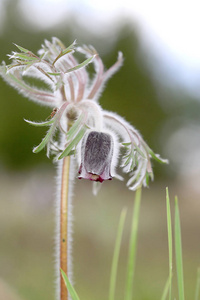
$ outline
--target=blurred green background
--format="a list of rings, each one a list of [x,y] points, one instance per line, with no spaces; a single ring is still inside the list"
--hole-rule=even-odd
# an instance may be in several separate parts
[[[165,186],[169,187],[173,207],[173,199],[175,194],[179,195],[182,226],[183,255],[186,286],[186,298],[191,299],[194,295],[197,268],[199,264],[200,242],[199,238],[200,226],[199,216],[200,208],[199,198],[200,162],[199,154],[200,146],[199,138],[200,126],[199,116],[200,104],[196,96],[180,86],[170,85],[165,77],[155,78],[154,68],[159,63],[159,59],[152,55],[148,48],[142,46],[140,32],[133,22],[121,18],[113,32],[112,41],[101,32],[94,32],[84,29],[78,21],[80,12],[45,29],[28,22],[20,12],[20,1],[1,1],[2,15],[0,38],[0,61],[5,60],[8,64],[8,55],[15,49],[13,42],[35,52],[39,49],[44,40],[56,35],[67,46],[75,39],[81,44],[91,44],[98,50],[107,68],[115,62],[118,51],[122,51],[125,58],[123,67],[109,82],[100,100],[102,108],[116,112],[124,117],[137,128],[154,151],[170,159],[170,166],[154,164],[155,180],[143,193],[139,233],[138,251],[134,289],[134,299],[143,300],[160,299],[163,288],[168,275],[168,256],[165,199]],[[19,295],[19,299],[36,300],[54,299],[54,259],[53,255],[54,241],[54,205],[56,168],[43,152],[36,155],[32,153],[32,148],[39,143],[46,130],[29,126],[23,119],[38,121],[46,119],[52,111],[48,108],[40,107],[22,97],[12,88],[0,80],[0,99],[1,103],[0,116],[0,299],[5,300],[16,299],[9,298],[3,287],[5,283]],[[81,299],[90,300],[107,299],[111,261],[120,212],[124,206],[128,207],[128,215],[120,262],[117,299],[123,299],[124,277],[126,270],[127,249],[133,203],[134,193],[127,190],[124,182],[105,182],[97,197],[92,196],[91,183],[77,180],[75,186],[74,209],[74,274],[77,291]],[[48,0],[43,8],[48,13]],[[176,285],[176,274],[174,274],[174,282]]]

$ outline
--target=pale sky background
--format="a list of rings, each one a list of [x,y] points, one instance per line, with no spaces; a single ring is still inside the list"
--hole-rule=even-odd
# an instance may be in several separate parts
[[[79,17],[79,21],[82,26],[90,30],[97,35],[103,35],[112,37],[120,24],[120,20],[124,18],[129,20],[136,24],[140,31],[142,44],[151,52],[160,58],[161,62],[165,68],[166,76],[170,75],[172,81],[179,82],[185,86],[196,92],[200,95],[200,90],[199,86],[200,78],[200,0],[103,0],[99,1],[93,0],[20,0],[19,11],[26,16],[27,22],[38,29],[50,28],[58,23],[61,19],[66,19],[73,14]],[[7,1],[6,0],[0,0],[1,26],[4,18],[2,3]]]
[[[99,1],[95,0],[20,0],[19,11],[21,14],[25,15],[28,23],[37,29],[44,29],[51,28],[57,24],[60,20],[65,19],[73,15],[78,16],[81,26],[86,28],[97,35],[99,35],[112,38],[120,24],[120,20],[124,18],[136,24],[139,29],[141,41],[142,45],[149,49],[149,52],[158,57],[166,77],[176,84],[180,84],[186,87],[192,92],[200,96],[200,89],[199,85],[200,79],[200,0],[103,0]],[[0,0],[1,24],[3,23],[3,9],[1,4],[7,0]]]
[[[81,26],[90,30],[98,36],[103,34],[111,37],[117,29],[121,19],[124,18],[136,23],[141,35],[141,43],[152,53],[158,56],[166,74],[166,78],[169,77],[172,82],[179,83],[200,95],[200,89],[199,85],[200,79],[200,0],[100,0],[102,1],[91,0],[21,0],[20,11],[26,14],[27,20],[37,28],[48,28],[53,26],[62,19],[66,19],[72,14],[78,15]]]

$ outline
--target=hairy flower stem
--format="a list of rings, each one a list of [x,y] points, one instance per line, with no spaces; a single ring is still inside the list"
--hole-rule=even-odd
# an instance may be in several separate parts
[[[69,244],[68,246],[69,241],[68,232],[69,232],[68,228],[69,224],[68,216],[69,196],[69,181],[70,161],[70,157],[68,156],[64,158],[63,159],[62,173],[61,192],[60,213],[60,267],[68,276],[68,252]],[[62,278],[62,275],[60,273],[60,300],[68,300],[68,292],[64,282]]]

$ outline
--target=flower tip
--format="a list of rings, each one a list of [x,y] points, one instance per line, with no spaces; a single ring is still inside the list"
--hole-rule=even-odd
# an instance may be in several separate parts
[[[157,157],[160,161],[160,162],[165,164],[169,164],[169,160],[168,159],[164,159],[159,156],[161,155],[157,155]]]
[[[10,59],[14,58],[14,53],[13,51],[11,56],[11,54],[7,54],[6,56]]]
[[[13,41],[13,45],[19,49],[19,46],[15,43]]]
[[[23,120],[28,123],[30,123],[30,121],[24,118]]]
[[[149,172],[148,174],[151,179],[152,182],[154,180],[154,176],[153,172]]]
[[[37,147],[34,147],[32,151],[33,153],[37,153]]]
[[[119,60],[123,61],[124,57],[123,58],[123,54],[120,50],[118,53],[118,62]]]
[[[112,180],[112,179],[111,175],[109,178],[103,178],[103,176],[91,173],[87,173],[89,174],[86,174],[86,176],[78,176],[78,179],[83,179],[81,178],[85,179],[89,179],[90,181],[103,183],[105,180]]]

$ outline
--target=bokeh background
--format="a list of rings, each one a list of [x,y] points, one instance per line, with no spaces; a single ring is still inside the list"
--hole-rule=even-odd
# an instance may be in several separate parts
[[[197,268],[200,260],[200,89],[200,79],[199,2],[194,0],[179,1],[151,0],[130,1],[50,0],[0,0],[0,61],[5,60],[8,64],[8,55],[15,49],[13,42],[35,52],[39,49],[44,40],[56,35],[66,46],[76,39],[79,44],[92,44],[98,51],[107,68],[116,61],[117,51],[122,51],[125,58],[123,67],[109,82],[101,98],[101,104],[104,109],[111,110],[123,116],[137,128],[154,151],[169,159],[171,164],[165,166],[154,163],[155,180],[143,193],[140,222],[136,271],[134,286],[134,299],[143,300],[160,299],[168,274],[168,258],[165,195],[165,187],[169,187],[173,214],[173,203],[174,195],[178,194],[182,224],[182,235],[186,298],[191,300],[194,295]],[[33,146],[39,143],[44,134],[44,129],[32,127],[24,122],[24,118],[37,121],[46,119],[51,112],[48,108],[40,107],[24,98],[1,80],[0,87],[0,299],[5,300],[54,300],[54,205],[56,168],[43,152],[36,155],[32,153]],[[97,197],[92,196],[91,183],[77,180],[75,186],[74,209],[74,274],[77,291],[81,299],[92,300],[107,299],[111,261],[120,212],[125,205],[128,209],[128,213],[120,260],[117,295],[115,299],[123,299],[124,278],[126,270],[127,250],[134,196],[133,192],[127,190],[124,182],[113,181],[104,183]],[[176,286],[176,274],[174,269],[174,283]]]

